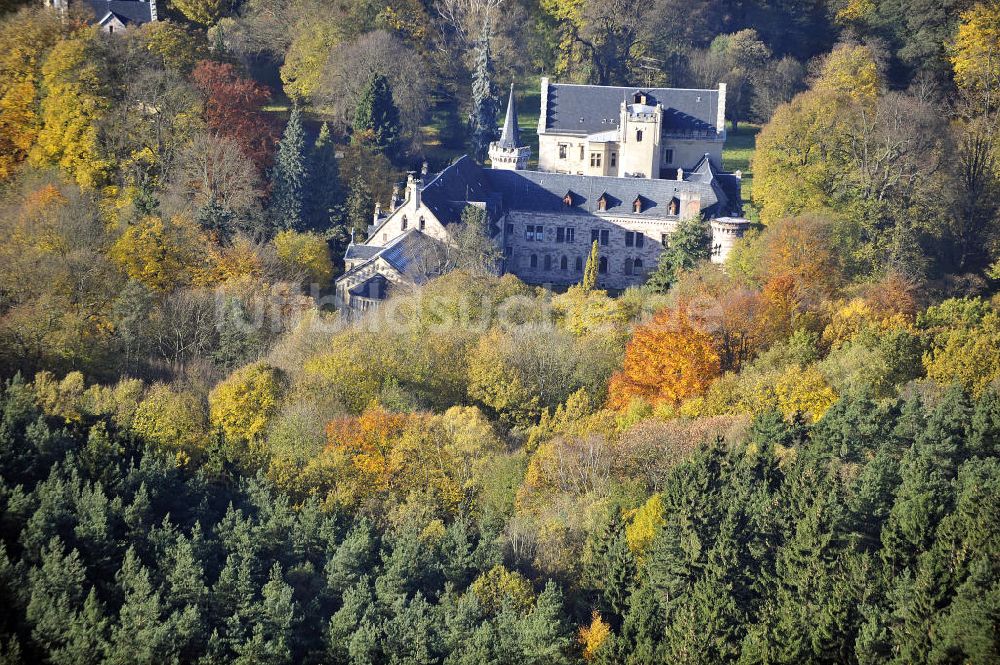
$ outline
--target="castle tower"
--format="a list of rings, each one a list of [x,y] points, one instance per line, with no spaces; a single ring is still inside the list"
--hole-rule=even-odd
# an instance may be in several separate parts
[[[743,237],[750,226],[750,222],[746,218],[734,217],[720,217],[711,220],[711,262],[719,264],[724,263],[727,257],[739,239]]]
[[[499,140],[491,143],[488,152],[491,163],[493,169],[514,170],[525,170],[531,152],[530,147],[521,144],[514,100],[514,91],[512,82],[503,128]]]
[[[623,100],[620,113],[619,139],[620,145],[619,175],[623,177],[631,177],[660,178],[660,148],[663,117],[663,104],[652,105],[644,92],[638,91],[631,100]]]

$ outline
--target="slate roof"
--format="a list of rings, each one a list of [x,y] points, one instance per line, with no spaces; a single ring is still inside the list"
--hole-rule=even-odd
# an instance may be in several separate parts
[[[377,254],[381,249],[380,247],[361,244],[355,244],[352,242],[347,248],[344,256],[345,260],[366,260],[371,258]]]
[[[512,82],[506,113],[505,119],[500,138],[498,142],[501,148],[509,150],[515,149],[521,147],[519,135],[519,129],[515,106],[514,91],[514,87]]]
[[[113,14],[124,24],[140,24],[152,22],[152,9],[153,5],[149,2],[143,2],[139,0],[87,0],[93,11],[97,22],[102,22],[109,14]]]
[[[426,184],[421,193],[421,201],[443,225],[460,222],[462,212],[469,201],[485,203],[490,220],[494,220],[500,208],[500,202],[496,194],[491,191],[482,175],[484,169],[468,156],[463,155]]]
[[[620,123],[620,106],[623,101],[632,105],[635,93],[645,93],[648,105],[662,104],[664,108],[664,132],[716,132],[719,90],[704,89],[641,88],[549,83],[547,93],[547,115],[545,121],[545,130],[559,133],[590,134],[616,128]]]
[[[440,245],[439,241],[415,229],[410,229],[386,246],[378,255],[402,274],[410,274],[409,270],[415,261],[419,260],[425,250],[432,245]]]
[[[502,194],[505,209],[545,212],[565,212],[624,214],[634,215],[632,204],[640,196],[643,202],[639,216],[653,218],[670,217],[669,206],[672,199],[682,192],[698,192],[702,206],[710,215],[728,211],[729,198],[721,189],[702,182],[655,179],[575,175],[528,171],[490,170],[485,172],[492,188]],[[607,200],[606,211],[599,211],[598,201],[603,194]],[[568,192],[574,204],[567,209],[563,201]]]

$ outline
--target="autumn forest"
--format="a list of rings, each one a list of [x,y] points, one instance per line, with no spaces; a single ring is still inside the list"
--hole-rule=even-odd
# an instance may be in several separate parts
[[[110,34],[95,27],[90,4],[2,1],[0,5],[0,598],[0,663],[540,665],[1000,663],[1000,5],[994,0],[170,0],[158,4],[158,20]],[[752,226],[721,265],[709,261],[707,221],[682,220],[645,284],[614,293],[599,288],[590,264],[579,284],[555,291],[491,273],[471,240],[453,270],[356,317],[334,308],[331,288],[350,240],[365,237],[376,204],[425,162],[436,172],[464,153],[482,160],[512,81],[522,100],[522,133],[532,141],[540,78],[604,85],[728,87],[726,168],[743,171],[743,209]]]

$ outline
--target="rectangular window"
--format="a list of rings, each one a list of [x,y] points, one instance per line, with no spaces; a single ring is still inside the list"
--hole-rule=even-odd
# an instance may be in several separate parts
[[[661,233],[661,244],[664,248],[669,246],[669,234],[665,233]]]
[[[506,223],[505,228],[506,234],[509,235],[513,235],[514,231],[514,224],[512,223]]]
[[[609,243],[609,230],[600,230],[600,244],[606,247]]]
[[[565,229],[562,227],[556,227],[556,242],[561,243],[565,242]]]
[[[526,225],[525,230],[525,240],[530,242],[534,240],[535,236],[534,225]]]
[[[567,144],[558,144],[559,158],[562,159],[567,159],[568,146]]]
[[[591,167],[602,167],[602,153],[591,153],[590,158],[590,163]]]
[[[664,149],[664,163],[669,164],[673,163],[674,153],[673,149]]]
[[[643,138],[643,131],[641,130],[637,130],[636,133],[636,142],[642,142]]]
[[[571,227],[567,227],[565,231],[566,243],[575,243],[575,229]]]
[[[544,239],[544,227],[541,225],[536,225],[535,230],[535,238],[536,242],[542,242]]]
[[[513,248],[510,246],[506,246],[504,250],[504,256],[508,259],[512,257],[513,252]]]
[[[581,162],[585,159],[584,158],[585,146],[581,144],[579,147],[580,149],[580,154],[579,158]]]
[[[628,231],[625,234],[625,247],[633,247],[634,243],[634,239],[635,235],[634,232]]]
[[[592,229],[591,232],[591,244],[594,242],[598,242],[599,240],[600,235],[600,231],[596,229]]]
[[[635,236],[635,248],[644,248],[644,243],[645,237],[643,233],[637,232]]]
[[[616,164],[617,153],[613,152],[611,153],[610,154],[610,166],[615,168]]]

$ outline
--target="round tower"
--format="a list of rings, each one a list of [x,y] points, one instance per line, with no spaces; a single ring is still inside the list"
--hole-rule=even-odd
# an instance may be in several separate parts
[[[729,253],[739,239],[743,237],[751,224],[747,219],[734,217],[720,217],[711,220],[711,262],[719,264],[724,263]]]

